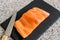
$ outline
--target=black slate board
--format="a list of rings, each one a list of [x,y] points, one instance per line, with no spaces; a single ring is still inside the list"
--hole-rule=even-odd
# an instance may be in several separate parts
[[[43,22],[32,32],[32,34],[27,37],[28,38],[23,39],[18,33],[14,27],[11,35],[12,38],[14,38],[14,40],[37,40],[49,27],[60,17],[60,11],[57,10],[42,0],[35,0],[28,5],[22,9],[17,12],[17,15],[16,20],[20,19],[18,18],[21,17],[22,14],[28,10],[34,7],[38,7],[50,13],[50,16]],[[9,22],[11,17],[10,18],[1,24],[4,29],[6,29],[7,26]]]

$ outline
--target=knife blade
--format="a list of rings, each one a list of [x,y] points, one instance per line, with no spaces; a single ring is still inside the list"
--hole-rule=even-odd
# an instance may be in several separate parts
[[[12,16],[12,17],[8,26],[7,27],[7,28],[3,36],[2,35],[2,40],[7,40],[8,38],[11,34],[13,28],[14,22],[16,18],[16,14],[15,12]]]
[[[7,40],[7,36],[8,38],[11,34],[11,32],[13,28],[13,22],[14,18],[11,18],[12,22],[10,22],[7,29],[6,30],[6,31],[2,37],[2,40],[6,40],[5,39]],[[26,0],[22,1],[22,0],[19,2],[20,7],[15,7],[19,10],[22,9],[24,7],[28,4],[32,2],[33,0],[28,1],[30,0]],[[15,8],[14,5],[13,8]],[[15,14],[17,12],[16,10]],[[11,24],[10,25],[10,23],[11,23]]]

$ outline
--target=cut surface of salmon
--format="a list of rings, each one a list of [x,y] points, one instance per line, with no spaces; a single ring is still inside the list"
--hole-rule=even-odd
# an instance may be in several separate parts
[[[28,37],[38,25],[46,19],[50,14],[47,12],[37,7],[35,7],[31,9],[24,13],[21,18],[14,23],[14,25],[19,34],[24,38]]]

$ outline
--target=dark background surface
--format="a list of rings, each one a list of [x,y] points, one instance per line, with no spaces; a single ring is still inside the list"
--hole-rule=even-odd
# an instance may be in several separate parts
[[[60,16],[60,12],[48,4],[46,3],[42,0],[36,0],[32,2],[28,5],[22,9],[17,12],[17,15],[16,20],[18,20],[24,12],[25,12],[30,9],[34,7],[38,7],[50,13],[50,16],[43,22],[31,33],[32,34],[27,37],[28,38],[23,39],[18,33],[14,27],[11,35],[12,39],[13,38],[16,40],[36,40],[49,28]],[[6,29],[7,26],[9,22],[11,17],[10,18],[1,24],[4,29]]]

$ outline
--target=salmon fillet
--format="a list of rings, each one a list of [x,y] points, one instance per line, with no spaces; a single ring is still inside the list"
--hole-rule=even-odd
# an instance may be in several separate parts
[[[24,13],[21,18],[14,23],[14,25],[20,35],[24,38],[28,37],[38,25],[46,19],[50,14],[47,12],[37,7],[35,7],[31,9]]]

